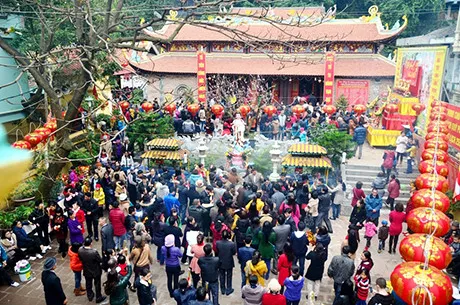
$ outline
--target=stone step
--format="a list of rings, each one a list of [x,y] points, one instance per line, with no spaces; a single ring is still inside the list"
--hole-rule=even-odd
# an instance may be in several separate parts
[[[346,179],[347,184],[353,184],[353,185],[358,181],[360,181],[364,183],[365,184],[370,184],[375,180],[376,176],[371,177],[373,176],[355,175],[348,175],[347,174]],[[396,177],[400,182],[402,184],[407,184],[407,186],[410,182],[415,180],[415,178],[399,177],[398,176]]]
[[[358,169],[354,169],[346,168],[345,172],[347,176],[352,175],[359,175],[375,177],[378,176],[376,175],[382,171],[380,170],[374,170]],[[406,174],[404,173],[405,169],[404,170],[400,168],[399,170],[398,168],[398,174],[397,176],[401,178],[407,178],[414,179],[419,175],[419,171],[415,172],[415,171],[411,174]]]

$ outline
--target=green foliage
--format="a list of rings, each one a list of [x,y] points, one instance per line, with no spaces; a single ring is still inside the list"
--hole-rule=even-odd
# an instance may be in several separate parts
[[[100,100],[88,96],[82,101],[81,106],[84,110],[88,112],[92,109],[94,109],[100,106],[101,102]]]
[[[254,167],[261,173],[266,176],[270,174],[272,172],[273,166],[271,161],[271,157],[269,152],[271,149],[270,145],[269,147],[265,147],[258,149],[257,149],[252,153],[250,155],[247,161],[250,162],[254,163]],[[280,167],[278,170],[281,171]]]
[[[94,160],[94,156],[90,153],[86,147],[83,147],[76,150],[73,150],[69,153],[68,158],[75,166],[86,165],[90,165]]]
[[[335,103],[335,105],[337,109],[337,111],[345,112],[348,106],[348,102],[349,103],[345,96],[342,94],[339,98]]]
[[[313,144],[317,144],[326,148],[328,152],[328,156],[331,160],[334,166],[340,165],[341,161],[342,153],[346,152],[348,158],[353,157],[355,145],[352,140],[352,136],[344,132],[339,131],[334,125],[331,125],[320,125],[315,127],[311,129],[311,141]]]
[[[34,176],[27,179],[20,183],[16,189],[10,194],[9,198],[12,200],[19,200],[33,197],[39,185],[42,182],[43,178],[44,180],[43,175],[39,174],[39,175]]]
[[[96,122],[98,123],[102,121],[103,121],[107,124],[105,125],[108,126],[110,125],[110,120],[111,116],[107,114],[101,113],[96,116]]]
[[[89,131],[87,134],[87,141],[85,141],[86,147],[90,155],[94,156],[99,154],[100,146],[100,134],[93,131]]]
[[[11,228],[15,221],[18,220],[24,221],[28,219],[29,216],[32,212],[34,208],[32,207],[30,203],[27,205],[22,205],[11,211],[0,211],[0,228],[2,229],[6,229]]]
[[[144,94],[142,89],[137,88],[133,90],[132,95],[130,102],[134,104],[141,104],[143,102],[144,98]]]
[[[167,138],[174,135],[173,119],[169,116],[165,116],[161,117],[156,113],[150,112],[149,113],[141,112],[138,118],[130,124],[127,131],[127,135],[132,142],[139,147],[140,151],[144,149],[144,142],[148,141],[154,138]]]

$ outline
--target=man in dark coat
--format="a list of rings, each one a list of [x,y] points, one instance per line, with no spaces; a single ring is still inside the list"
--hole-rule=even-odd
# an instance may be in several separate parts
[[[229,240],[230,236],[230,232],[225,229],[222,233],[222,240],[217,241],[216,244],[217,254],[219,258],[220,264],[219,270],[220,276],[220,286],[222,293],[228,295],[232,294],[235,291],[232,287],[232,273],[234,266],[234,259],[233,257],[236,253],[236,247],[235,243]]]
[[[101,294],[101,281],[102,269],[101,265],[102,261],[101,257],[97,251],[92,248],[92,239],[89,237],[87,237],[84,242],[84,247],[81,247],[78,252],[79,257],[83,265],[83,274],[85,277],[86,283],[86,287],[88,299],[90,302],[94,299],[93,282],[94,282],[96,293],[96,303],[101,303],[107,298]]]
[[[358,152],[358,159],[361,159],[362,155],[362,151],[363,145],[366,139],[366,136],[367,132],[365,127],[361,124],[359,124],[359,125],[354,131],[353,137],[353,141],[356,142],[355,155],[357,150]]]
[[[29,217],[30,222],[36,225],[36,230],[41,244],[49,249],[50,249],[49,244],[50,244],[48,228],[49,218],[44,206],[43,202],[37,201],[35,204],[35,208],[32,212]]]
[[[42,283],[44,287],[45,299],[47,305],[63,305],[67,304],[67,299],[62,287],[61,282],[57,275],[56,275],[54,271],[56,268],[56,258],[50,257],[45,260],[44,266],[42,274]]]
[[[213,257],[212,252],[212,247],[210,244],[206,244],[203,249],[205,254],[204,257],[199,258],[198,263],[201,270],[201,274],[203,282],[207,285],[211,295],[212,299],[213,305],[219,305],[218,296],[218,289],[219,291],[218,283],[218,273],[220,262],[218,257]]]
[[[111,249],[115,249],[115,244],[113,238],[113,228],[111,224],[107,222],[106,218],[104,217],[99,219],[99,224],[101,227],[101,243],[102,248],[101,250],[104,254],[107,250]]]
[[[91,193],[88,192],[84,194],[84,199],[82,202],[81,208],[85,213],[87,227],[88,231],[88,235],[89,237],[93,237],[97,241],[99,240],[98,227],[98,215],[99,209],[97,201],[93,198],[92,199]]]

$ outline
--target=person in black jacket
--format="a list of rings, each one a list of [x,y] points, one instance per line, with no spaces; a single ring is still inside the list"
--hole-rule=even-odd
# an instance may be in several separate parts
[[[180,239],[183,235],[181,228],[178,227],[178,224],[176,218],[172,217],[169,217],[168,220],[168,225],[164,228],[164,232],[165,236],[169,235],[170,234],[174,235],[175,239],[174,245],[180,249],[181,245],[181,239]]]
[[[88,192],[84,194],[84,199],[81,206],[82,209],[85,213],[87,228],[88,232],[88,236],[92,238],[94,235],[94,239],[97,241],[99,240],[98,225],[98,215],[99,209],[97,201],[93,198],[92,199],[91,193]]]
[[[329,233],[333,233],[332,227],[331,223],[329,219],[329,212],[331,205],[331,196],[328,192],[328,191],[327,187],[318,187],[319,189],[319,193],[318,197],[319,201],[318,208],[318,216],[316,220],[316,227],[318,227],[323,224],[321,223],[324,221],[328,230]]]
[[[143,268],[140,272],[138,277],[135,283],[135,288],[137,289],[137,293],[139,304],[140,305],[152,305],[154,301],[154,298],[151,291],[152,291],[151,274],[149,270],[145,268]]]
[[[99,219],[99,224],[101,227],[101,247],[102,254],[105,254],[110,248],[111,250],[115,249],[115,244],[113,238],[113,228],[112,224],[108,223],[107,222],[107,218],[103,217]]]
[[[218,257],[212,257],[212,247],[210,244],[206,244],[203,249],[205,254],[204,257],[199,258],[198,263],[201,270],[201,275],[204,283],[206,283],[211,293],[212,297],[213,305],[219,305],[218,296],[219,291],[218,282],[218,278],[220,262]]]
[[[134,206],[130,206],[128,209],[128,214],[125,218],[125,222],[124,223],[126,230],[126,239],[130,241],[130,245],[129,247],[131,251],[134,245],[134,237],[133,233],[136,222],[135,216],[136,210]]]
[[[40,240],[41,245],[47,249],[51,249],[50,244],[49,233],[48,229],[49,225],[49,218],[47,212],[44,208],[44,204],[40,201],[35,201],[35,208],[28,218],[30,222],[36,225],[36,231]]]
[[[235,291],[232,287],[232,274],[234,266],[234,259],[233,257],[236,253],[236,247],[235,243],[229,240],[230,236],[230,232],[225,229],[222,233],[222,240],[217,241],[216,244],[217,253],[220,263],[219,271],[220,273],[220,284],[221,290],[223,294],[228,295],[232,294]]]
[[[189,208],[189,216],[192,216],[195,220],[198,227],[201,232],[203,232],[203,218],[206,213],[207,213],[206,209],[201,206],[201,202],[200,199],[194,199],[191,206]]]
[[[87,297],[90,302],[94,299],[93,285],[93,281],[95,286],[96,294],[96,303],[102,302],[106,299],[105,295],[103,298],[101,291],[101,284],[102,266],[101,268],[102,259],[97,250],[92,248],[92,238],[87,237],[84,242],[84,247],[82,247],[78,250],[78,254],[81,261],[83,265],[83,274],[85,277],[86,283]]]
[[[60,280],[54,271],[56,268],[56,258],[50,257],[45,260],[44,266],[42,274],[42,283],[44,287],[45,299],[47,305],[63,305],[67,304],[67,299],[62,287]]]

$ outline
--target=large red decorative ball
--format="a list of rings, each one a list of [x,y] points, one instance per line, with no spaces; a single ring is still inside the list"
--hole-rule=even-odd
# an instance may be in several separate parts
[[[431,237],[426,234],[420,234],[418,233],[409,235],[402,240],[400,244],[399,251],[405,261],[412,261],[425,262],[425,250],[428,254],[428,263],[433,266],[441,270],[446,268],[452,260],[452,254],[449,246],[437,237]]]
[[[191,116],[195,116],[198,112],[200,109],[200,105],[196,103],[192,103],[194,104],[190,104],[187,108],[187,110],[193,115]]]
[[[154,107],[152,103],[150,102],[144,102],[141,106],[143,110],[147,113],[151,111],[153,108]]]
[[[404,262],[395,267],[390,278],[394,292],[407,304],[428,305],[448,305],[452,300],[452,296],[453,290],[450,278],[441,271],[435,267],[431,266],[424,268],[423,264],[419,262]],[[419,285],[425,286],[428,290],[420,288]],[[431,294],[432,302],[430,304],[430,298],[427,293]]]
[[[398,105],[391,103],[386,106],[385,105],[385,110],[389,112],[390,114],[398,112],[399,108]]]
[[[366,111],[366,106],[361,104],[356,104],[358,105],[354,105],[353,110],[358,116],[362,114]]]
[[[435,171],[440,175],[446,177],[448,176],[449,170],[447,164],[441,161],[436,161],[436,170],[433,163],[435,161],[431,160],[427,160],[425,161],[420,162],[419,166],[418,166],[420,173],[424,174],[425,173],[431,174],[435,172]]]
[[[448,181],[445,177],[433,174],[425,173],[418,176],[415,181],[415,186],[416,184],[417,189],[430,189],[434,187],[439,191],[444,192],[444,193],[448,191],[448,187],[449,187]]]
[[[165,106],[164,107],[165,111],[167,111],[170,115],[174,115],[173,114],[176,109],[176,104],[174,103],[169,103]]]
[[[35,147],[37,145],[41,142],[43,138],[40,134],[32,132],[33,133],[30,133],[25,136],[24,135],[24,140],[30,143],[31,145],[31,147]]]
[[[412,203],[415,208],[420,207],[426,207],[431,208],[433,205],[433,195],[432,190],[428,189],[422,189],[415,192],[410,199]],[[450,204],[450,200],[448,196],[441,192],[435,190],[434,195],[434,205],[435,209],[439,210],[444,213],[448,211]]]
[[[22,140],[21,140],[14,142],[12,145],[12,147],[20,149],[27,149],[27,150],[31,149],[32,146],[31,145],[29,142]]]
[[[428,125],[427,130],[428,133],[434,132],[437,133],[442,133],[448,135],[449,133],[449,128],[447,123],[445,122],[433,122]]]
[[[439,101],[435,100],[431,103],[432,108],[439,107],[444,107],[443,103]]]
[[[271,116],[277,112],[277,111],[276,107],[272,105],[267,105],[269,106],[264,107],[264,112],[269,116]]]
[[[443,113],[447,113],[447,108],[443,106],[437,106],[435,107],[434,107],[431,109],[431,113],[437,113],[435,112]]]
[[[331,115],[334,114],[337,110],[335,106],[333,105],[325,105],[322,109],[324,113],[329,114],[327,115]]]
[[[130,107],[130,103],[128,101],[124,101],[119,104],[121,108],[123,111],[124,112]]]
[[[416,103],[411,106],[412,109],[416,112],[417,116],[421,114],[420,113],[424,111],[425,109],[425,105],[420,103]]]
[[[238,110],[243,117],[246,117],[247,115],[251,110],[250,106],[249,106],[245,104],[243,105],[241,105],[238,109]]]
[[[434,121],[443,121],[447,119],[447,115],[446,113],[438,112],[431,112],[430,117],[431,120]]]
[[[441,150],[436,151],[433,149],[427,149],[422,152],[421,156],[423,160],[433,160],[435,155],[436,155],[437,160],[440,161],[447,163],[449,159],[449,156],[445,151]]]
[[[224,109],[225,108],[221,105],[219,104],[215,104],[211,107],[211,111],[214,112],[212,113],[218,117],[223,113]]]
[[[447,152],[448,150],[448,143],[439,139],[437,140],[431,139],[433,140],[427,140],[424,145],[425,150],[426,149],[431,149],[429,148],[435,149],[442,150]]]
[[[296,114],[298,116],[300,116],[305,112],[305,108],[303,106],[299,105],[296,105],[292,107],[292,112]]]
[[[433,231],[435,236],[440,237],[446,235],[450,228],[450,219],[442,212],[438,210],[427,208],[420,207],[412,210],[409,213],[406,220],[409,228],[416,233],[431,234]]]
[[[425,137],[426,140],[439,140],[443,141],[448,142],[448,136],[445,134],[444,133],[430,132]]]

